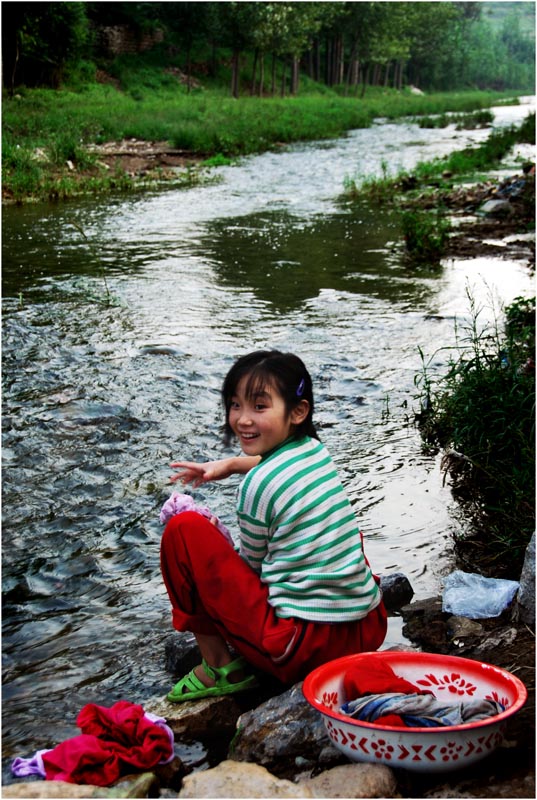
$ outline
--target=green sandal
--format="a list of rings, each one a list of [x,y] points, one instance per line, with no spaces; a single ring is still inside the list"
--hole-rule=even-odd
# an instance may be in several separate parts
[[[197,677],[193,669],[174,686],[172,690],[167,696],[168,701],[177,703],[190,700],[194,700],[212,696],[220,696],[242,691],[256,687],[258,683],[255,675],[250,675],[243,680],[233,683],[228,680],[229,674],[240,669],[247,667],[247,663],[243,657],[240,657],[230,663],[220,668],[210,667],[203,658],[202,663],[203,669],[208,676],[215,681],[215,685],[208,687]]]

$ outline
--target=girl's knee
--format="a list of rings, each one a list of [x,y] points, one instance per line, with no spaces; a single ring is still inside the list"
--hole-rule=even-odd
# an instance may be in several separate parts
[[[192,511],[183,511],[169,519],[162,535],[162,546],[166,547],[169,542],[177,542],[178,539],[183,540],[187,537],[188,539],[189,530],[199,517],[199,515]],[[190,519],[192,517],[195,519]]]
[[[184,511],[170,518],[165,528],[162,539],[164,547],[168,540],[176,541],[181,540],[187,544],[191,541],[198,543],[202,539],[208,535],[212,535],[213,525],[200,514],[194,511]]]

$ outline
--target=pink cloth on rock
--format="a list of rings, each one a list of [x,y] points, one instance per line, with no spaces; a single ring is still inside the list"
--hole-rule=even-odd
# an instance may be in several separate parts
[[[164,525],[174,516],[185,511],[194,511],[200,514],[209,520],[215,519],[215,526],[229,542],[230,544],[234,544],[230,533],[226,526],[222,524],[206,506],[198,506],[190,495],[174,492],[164,504],[160,513],[160,522]]]

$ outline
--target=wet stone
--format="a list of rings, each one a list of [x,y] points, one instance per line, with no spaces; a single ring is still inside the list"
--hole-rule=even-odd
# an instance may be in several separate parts
[[[255,709],[242,715],[237,723],[238,732],[230,750],[230,756],[233,760],[260,763],[279,777],[291,777],[297,772],[296,757],[317,762],[321,750],[330,746],[335,764],[342,761],[341,754],[332,747],[320,714],[305,701],[300,683],[278,696],[272,698]]]
[[[262,766],[252,763],[238,763],[230,761],[223,761],[216,767],[207,771],[197,773],[186,778],[179,797],[184,798],[206,798],[215,797],[238,798],[279,798],[310,797],[314,796],[306,786],[295,784],[288,780],[277,778]]]
[[[531,626],[535,627],[536,612],[535,599],[535,533],[534,533],[526,550],[524,562],[520,579],[520,586],[517,599],[518,603],[518,614],[521,621]]]
[[[401,573],[395,573],[387,575],[380,576],[380,586],[382,591],[384,604],[388,611],[394,611],[409,603],[414,595],[414,591],[407,577]]]
[[[341,765],[322,773],[314,778],[299,782],[309,788],[314,797],[335,798],[388,798],[397,796],[397,781],[393,771],[388,767],[383,765],[354,763]]]
[[[212,737],[217,732],[219,737],[228,735],[231,739],[235,731],[236,725],[241,713],[241,708],[230,695],[219,697],[210,697],[194,701],[187,701],[180,703],[171,703],[162,697],[150,698],[144,702],[145,710],[164,718],[174,733],[176,739],[183,736],[193,739]]]
[[[62,800],[66,798],[124,798],[137,798],[158,797],[159,787],[159,781],[153,773],[149,772],[125,777],[113,786],[105,787],[90,785],[79,785],[62,781],[34,781],[22,782],[2,787],[2,797],[17,798],[24,800],[31,800],[41,798],[45,800]]]

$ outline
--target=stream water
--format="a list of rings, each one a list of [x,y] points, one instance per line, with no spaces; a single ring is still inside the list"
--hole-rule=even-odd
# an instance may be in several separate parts
[[[533,290],[525,265],[493,259],[447,262],[439,272],[406,270],[400,232],[391,213],[341,201],[344,179],[395,171],[487,137],[489,131],[421,130],[416,124],[379,123],[333,142],[302,144],[242,160],[239,165],[215,169],[216,181],[203,187],[124,198],[8,208],[3,211],[3,701],[4,767],[15,755],[30,755],[76,734],[76,714],[88,701],[108,705],[123,697],[138,702],[167,690],[173,679],[164,666],[164,644],[172,629],[168,603],[159,572],[160,508],[169,493],[170,460],[218,458],[227,452],[221,442],[219,390],[224,375],[237,355],[266,346],[297,352],[314,375],[319,433],[337,462],[365,536],[366,553],[377,573],[405,572],[418,598],[436,593],[450,567],[450,543],[461,523],[435,457],[425,453],[412,421],[421,347],[434,370],[443,369],[455,340],[455,319],[460,327],[469,316],[468,290],[482,308],[481,322],[492,319],[492,306]],[[196,495],[233,528],[236,481],[197,490]],[[495,126],[520,121],[531,109],[524,105],[496,108]],[[400,620],[391,620],[387,643],[401,641]]]

